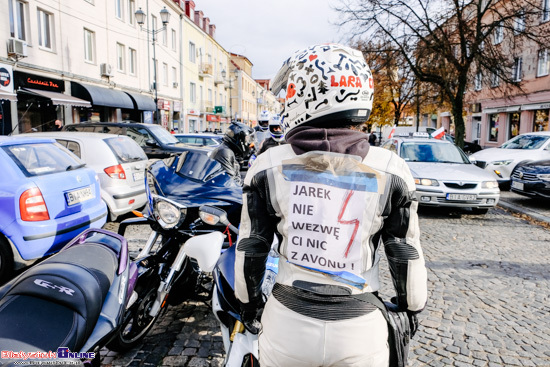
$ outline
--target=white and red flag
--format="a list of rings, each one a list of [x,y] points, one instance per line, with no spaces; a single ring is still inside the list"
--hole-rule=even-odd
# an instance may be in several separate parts
[[[436,130],[431,134],[433,138],[440,139],[442,139],[443,138],[445,134],[445,130],[443,126]]]
[[[394,125],[388,136],[388,139],[391,139],[395,131],[396,127],[396,125]]]

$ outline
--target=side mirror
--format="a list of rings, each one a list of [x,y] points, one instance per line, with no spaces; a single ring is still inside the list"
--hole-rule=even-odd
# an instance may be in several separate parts
[[[155,140],[151,139],[149,139],[145,141],[145,145],[151,147],[157,147],[158,145]]]

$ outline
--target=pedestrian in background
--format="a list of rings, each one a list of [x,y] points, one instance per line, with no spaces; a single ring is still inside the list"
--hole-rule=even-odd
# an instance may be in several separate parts
[[[373,146],[377,145],[376,144],[377,138],[375,132],[371,132],[369,136],[369,144]]]
[[[235,291],[241,305],[241,319],[250,332],[259,332],[259,359],[262,367],[283,366],[354,366],[358,367],[389,366],[388,323],[380,309],[367,299],[380,289],[378,270],[379,259],[378,250],[383,243],[388,260],[399,309],[408,311],[411,320],[424,308],[427,298],[427,274],[420,242],[414,180],[406,163],[393,152],[369,145],[367,136],[356,127],[367,120],[372,110],[373,78],[361,52],[342,45],[324,44],[310,47],[294,54],[287,60],[272,82],[274,95],[286,89],[282,128],[288,144],[271,148],[259,156],[246,175],[243,190],[243,206],[235,266]],[[279,238],[277,249],[281,259],[275,285],[264,307],[261,285],[274,236]]]

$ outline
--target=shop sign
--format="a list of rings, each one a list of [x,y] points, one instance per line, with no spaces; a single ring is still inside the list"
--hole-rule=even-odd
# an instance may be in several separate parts
[[[538,104],[522,105],[521,108],[523,110],[539,110],[550,109],[550,103],[542,103]]]
[[[219,116],[213,115],[206,115],[206,120],[210,122],[219,122]]]
[[[3,64],[0,63],[0,90],[6,92],[13,93],[14,88],[13,77],[12,78],[13,73],[12,66]]]
[[[173,111],[176,112],[180,112],[182,110],[181,107],[181,101],[174,101],[173,106]]]
[[[18,88],[30,88],[42,90],[52,91],[61,93],[64,92],[64,84],[63,80],[55,79],[37,75],[14,71],[15,87]]]
[[[157,106],[159,109],[164,110],[170,110],[170,101],[162,99],[158,99]]]
[[[188,115],[200,116],[200,110],[192,109],[188,109],[187,112]]]
[[[229,122],[229,119],[224,117],[220,117],[220,121],[221,123],[225,123]]]

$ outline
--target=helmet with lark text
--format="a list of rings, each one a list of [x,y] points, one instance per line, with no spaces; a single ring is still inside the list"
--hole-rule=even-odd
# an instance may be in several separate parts
[[[372,110],[374,86],[373,77],[361,51],[340,44],[323,44],[312,46],[296,53],[284,62],[282,67],[272,81],[272,92],[278,96],[282,89],[286,91],[284,109],[281,115],[283,121],[282,126],[285,134],[296,127],[305,124],[324,127],[332,127],[358,125],[367,121]]]

